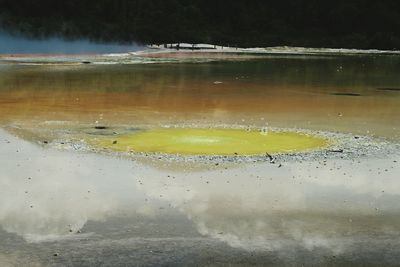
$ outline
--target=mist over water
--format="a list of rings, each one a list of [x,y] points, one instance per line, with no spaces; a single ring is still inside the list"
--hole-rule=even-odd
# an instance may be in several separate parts
[[[14,36],[0,31],[0,54],[25,53],[49,53],[72,54],[95,53],[120,53],[140,50],[144,47],[135,43],[129,44],[107,43],[95,43],[86,39],[74,40],[64,40],[61,38],[54,37],[46,39],[31,39],[20,36]]]

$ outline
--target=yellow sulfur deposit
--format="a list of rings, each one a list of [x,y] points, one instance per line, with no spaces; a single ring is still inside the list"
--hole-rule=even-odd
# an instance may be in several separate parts
[[[118,151],[147,152],[155,152],[172,154],[195,155],[256,155],[268,153],[279,153],[298,152],[319,149],[326,147],[330,143],[325,138],[293,132],[277,132],[271,131],[267,132],[254,129],[253,130],[235,129],[214,129],[192,128],[162,128],[164,129],[146,130],[130,134],[117,136],[112,139],[106,138],[100,138],[95,140],[94,145]]]

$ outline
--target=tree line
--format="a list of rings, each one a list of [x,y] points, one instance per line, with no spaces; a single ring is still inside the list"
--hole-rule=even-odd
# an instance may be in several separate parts
[[[138,0],[69,0],[65,1],[43,0],[0,0],[0,26],[3,30],[28,36],[34,38],[46,38],[52,36],[60,36],[67,39],[88,38],[92,40],[105,42],[112,41],[127,43],[135,41],[146,44],[176,43],[180,42],[197,43],[208,43],[243,47],[290,46],[359,48],[400,49],[400,0],[330,0],[281,0],[277,1],[263,0]]]

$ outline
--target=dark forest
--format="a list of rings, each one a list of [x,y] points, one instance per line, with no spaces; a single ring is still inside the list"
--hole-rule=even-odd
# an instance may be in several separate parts
[[[124,43],[135,42],[151,44],[186,42],[191,43],[207,43],[245,47],[289,46],[357,48],[400,49],[400,0],[362,0],[342,1],[300,0],[282,0],[278,1],[258,0],[237,1],[207,0],[71,0],[65,1],[43,0],[0,0],[0,25],[3,30],[16,34],[20,34],[33,38],[44,38],[52,36],[58,36],[68,39],[90,38],[90,40],[103,42],[114,41]]]

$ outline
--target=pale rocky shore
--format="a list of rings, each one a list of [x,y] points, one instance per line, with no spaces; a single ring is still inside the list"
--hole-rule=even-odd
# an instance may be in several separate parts
[[[153,45],[144,46],[141,50],[123,53],[95,54],[0,54],[0,64],[25,64],[29,65],[58,64],[139,64],[191,62],[190,63],[214,61],[229,60],[246,60],[272,56],[359,56],[364,55],[379,56],[396,56],[400,55],[400,51],[396,50],[378,50],[372,49],[368,50],[335,48],[321,48],[289,47],[285,46],[279,47],[253,48],[243,48],[229,47],[207,44],[198,44],[177,43],[173,44]]]

